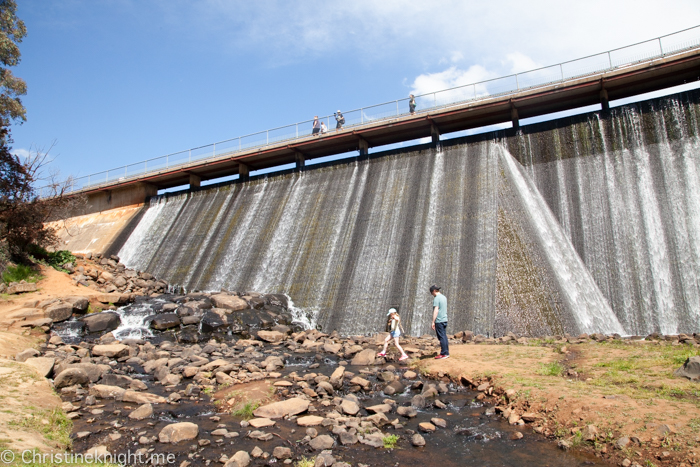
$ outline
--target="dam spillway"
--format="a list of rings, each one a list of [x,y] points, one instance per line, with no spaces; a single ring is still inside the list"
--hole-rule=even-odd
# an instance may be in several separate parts
[[[593,332],[632,334],[693,332],[700,330],[700,295],[698,276],[700,261],[700,148],[697,119],[700,93],[690,92],[652,101],[521,128],[443,142],[441,147],[421,146],[322,167],[204,189],[154,197],[118,255],[128,267],[143,270],[190,290],[251,290],[288,294],[322,329],[357,335],[382,330],[386,308],[399,307],[407,333],[418,335],[430,331],[431,299],[427,289],[431,283],[440,283],[449,302],[450,332],[466,329],[493,336],[512,332],[529,335]]]

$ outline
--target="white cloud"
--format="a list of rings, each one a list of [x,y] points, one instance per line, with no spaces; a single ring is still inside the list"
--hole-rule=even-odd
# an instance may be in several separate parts
[[[351,2],[287,2],[283,0],[259,2],[216,0],[193,2],[182,0],[161,0],[160,6],[169,20],[178,21],[194,34],[214,34],[236,48],[268,56],[273,60],[290,60],[312,55],[353,51],[368,60],[379,60],[388,56],[406,56],[427,64],[448,60],[454,63],[468,57],[471,62],[486,65],[510,54],[523,53],[537,61],[564,60],[620,46],[671,32],[700,23],[700,11],[697,7],[697,0],[676,0],[659,9],[657,0],[595,0],[563,3],[552,0],[495,0],[487,3],[459,0],[444,0],[438,4],[417,0],[410,1],[390,0],[379,2],[372,0],[355,0]]]
[[[20,158],[21,159],[25,159],[29,157],[30,155],[30,151],[23,149],[19,148],[21,149],[14,149],[10,152],[14,155]]]

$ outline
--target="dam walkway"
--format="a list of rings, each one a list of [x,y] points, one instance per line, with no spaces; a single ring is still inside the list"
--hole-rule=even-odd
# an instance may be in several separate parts
[[[611,101],[700,80],[700,26],[624,47],[530,71],[416,96],[417,111],[409,113],[408,99],[400,99],[344,112],[346,123],[339,131],[335,131],[335,120],[332,115],[321,117],[329,129],[328,133],[312,135],[312,121],[300,122],[222,141],[73,179],[68,194],[88,194],[90,212],[142,203],[149,196],[157,194],[159,190],[186,185],[196,188],[204,181],[236,175],[245,180],[252,171],[292,164],[301,169],[308,160],[357,150],[362,155],[368,155],[369,148],[429,137],[436,143],[443,134],[510,122],[517,128],[521,119],[598,104],[605,110]]]

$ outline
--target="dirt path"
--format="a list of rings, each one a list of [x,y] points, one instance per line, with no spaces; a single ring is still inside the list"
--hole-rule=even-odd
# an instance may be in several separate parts
[[[47,380],[29,365],[11,360],[16,353],[27,348],[35,348],[47,338],[42,331],[24,328],[13,318],[7,318],[23,308],[27,302],[69,295],[82,295],[88,297],[99,293],[95,290],[76,286],[68,275],[50,268],[42,267],[41,273],[44,277],[38,284],[39,291],[13,296],[4,296],[0,303],[0,406],[0,450],[11,449],[17,453],[31,449],[38,449],[43,452],[48,452],[65,447],[66,437],[70,425],[60,409],[62,402]]]
[[[510,409],[518,415],[535,414],[535,420],[526,422],[532,429],[530,436],[540,436],[535,431],[549,437],[567,441],[560,446],[589,450],[620,465],[690,465],[700,462],[700,383],[692,383],[685,379],[673,377],[672,372],[687,356],[700,354],[698,347],[665,343],[642,341],[635,342],[618,341],[610,343],[559,344],[526,346],[518,345],[451,345],[451,359],[420,361],[419,368],[432,374],[458,380],[463,376],[477,385],[487,381],[495,396],[491,398],[501,409]],[[515,395],[507,398],[505,391],[514,389]]]

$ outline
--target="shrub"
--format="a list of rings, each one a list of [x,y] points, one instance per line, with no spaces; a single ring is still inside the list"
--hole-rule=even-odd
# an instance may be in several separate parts
[[[386,436],[382,439],[383,443],[383,447],[387,449],[394,449],[399,439],[399,435],[392,435],[394,434]]]
[[[37,282],[43,277],[29,266],[20,264],[15,266],[8,266],[2,275],[2,279],[7,285],[11,282],[18,282],[24,280],[27,282]]]

